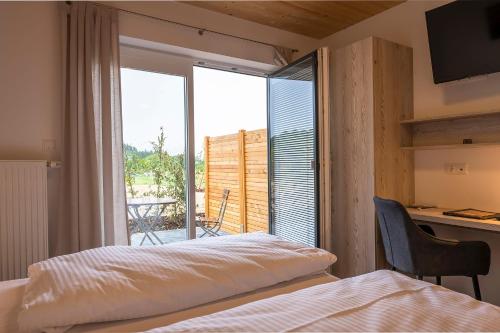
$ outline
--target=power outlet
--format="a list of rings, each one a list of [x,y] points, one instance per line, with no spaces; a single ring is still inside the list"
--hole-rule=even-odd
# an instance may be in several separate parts
[[[465,163],[449,163],[445,164],[445,171],[447,174],[454,175],[468,175],[469,171],[468,169],[468,165]]]

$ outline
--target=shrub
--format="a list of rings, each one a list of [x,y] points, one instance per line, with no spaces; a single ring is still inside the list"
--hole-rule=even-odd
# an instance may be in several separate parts
[[[137,195],[137,191],[133,188],[136,182],[136,176],[144,173],[144,167],[142,159],[138,153],[136,148],[129,145],[124,145],[124,174],[126,186],[133,198]]]

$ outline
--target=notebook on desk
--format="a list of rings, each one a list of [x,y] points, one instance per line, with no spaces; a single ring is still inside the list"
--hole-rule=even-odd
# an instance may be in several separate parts
[[[456,210],[447,211],[443,212],[443,215],[453,216],[467,218],[478,219],[482,220],[500,218],[500,214],[493,212],[484,211],[470,208],[466,209]]]

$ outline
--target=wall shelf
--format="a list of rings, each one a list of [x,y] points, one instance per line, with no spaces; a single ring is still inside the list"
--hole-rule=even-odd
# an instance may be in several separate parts
[[[490,116],[500,115],[500,110],[491,110],[493,111],[470,113],[450,115],[446,115],[433,117],[428,117],[417,119],[409,119],[400,121],[401,124],[414,124],[431,122],[435,122],[451,120],[465,119],[480,118]]]
[[[493,147],[497,146],[500,147],[500,142],[496,142],[498,143],[489,143],[467,144],[460,144],[440,145],[418,146],[402,146],[401,149],[406,150],[429,150],[450,149],[467,149],[474,148]]]
[[[500,146],[500,110],[486,112],[462,114],[416,119],[400,120],[401,132],[401,140],[400,145],[402,149],[409,150],[453,149],[470,148],[477,148],[489,146]],[[465,139],[472,140],[472,144],[462,144]]]

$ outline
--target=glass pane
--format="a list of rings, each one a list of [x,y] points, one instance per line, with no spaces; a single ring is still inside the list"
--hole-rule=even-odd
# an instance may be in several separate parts
[[[270,175],[271,207],[271,224],[273,233],[287,239],[298,241],[313,246],[317,245],[316,168],[316,130],[315,81],[314,77],[315,69],[315,58],[312,56],[273,75],[269,80],[269,122],[270,144]]]
[[[125,68],[121,69],[125,177],[127,193],[128,225],[131,245],[155,245],[186,240],[186,227],[185,156],[185,81],[184,77]]]
[[[267,87],[266,78],[194,66],[194,98],[196,169],[196,201],[198,228],[197,226],[197,237],[202,237],[260,231],[268,232],[267,151]],[[227,190],[227,199],[223,193]]]

